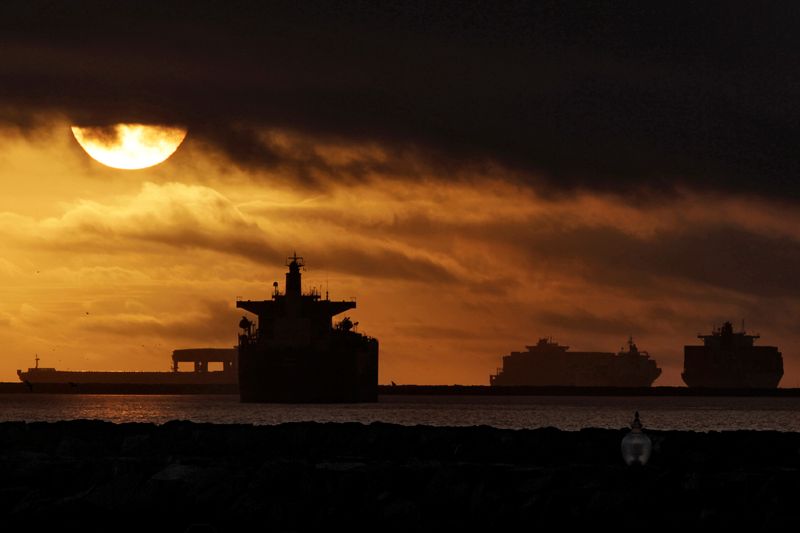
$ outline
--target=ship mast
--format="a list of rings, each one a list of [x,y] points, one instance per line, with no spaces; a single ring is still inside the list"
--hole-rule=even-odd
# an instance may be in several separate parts
[[[301,267],[304,267],[304,261],[303,257],[298,257],[295,252],[293,256],[288,257],[286,263],[289,268],[289,272],[286,273],[286,296],[301,296],[302,292],[301,283]]]

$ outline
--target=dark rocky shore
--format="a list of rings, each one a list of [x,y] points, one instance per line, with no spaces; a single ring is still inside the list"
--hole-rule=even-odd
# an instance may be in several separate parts
[[[655,447],[648,467],[626,468],[619,455],[620,442],[626,431],[589,429],[574,433],[547,429],[513,431],[481,427],[462,428],[408,427],[377,423],[371,425],[302,423],[260,427],[172,422],[160,425],[73,421],[56,423],[0,423],[0,514],[4,525],[27,530],[90,531],[323,531],[336,527],[394,531],[557,527],[609,525],[620,530],[638,527],[654,530],[737,527],[760,530],[794,526],[800,517],[796,499],[800,491],[800,434],[744,431],[719,433],[649,432]]]

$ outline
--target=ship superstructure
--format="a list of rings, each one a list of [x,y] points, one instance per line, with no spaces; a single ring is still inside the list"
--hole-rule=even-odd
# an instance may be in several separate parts
[[[527,352],[513,352],[503,357],[503,367],[498,369],[496,374],[490,376],[490,385],[495,386],[565,386],[588,387],[649,387],[662,372],[646,351],[639,351],[633,340],[629,339],[627,348],[617,353],[607,352],[570,352],[568,346],[564,346],[542,337],[535,346],[526,346]]]
[[[681,377],[689,387],[726,388],[776,388],[784,373],[782,355],[776,346],[755,346],[754,342],[760,335],[748,335],[745,331],[735,332],[730,322],[725,322],[722,327],[714,329],[710,335],[697,335],[703,342],[703,346],[690,345],[684,346],[684,370]]]
[[[378,341],[354,330],[357,325],[346,316],[334,326],[333,317],[356,307],[356,301],[334,301],[324,298],[315,290],[303,294],[301,281],[304,259],[295,255],[287,259],[285,292],[281,293],[275,281],[271,300],[262,301],[238,300],[235,305],[258,316],[255,323],[244,316],[240,322],[239,349],[239,384],[241,400],[245,402],[377,402],[378,362]]]

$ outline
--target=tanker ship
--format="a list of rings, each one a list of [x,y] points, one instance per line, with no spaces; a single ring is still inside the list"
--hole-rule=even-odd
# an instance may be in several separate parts
[[[50,367],[40,367],[38,354],[35,359],[35,366],[27,369],[27,371],[17,370],[18,379],[30,387],[38,385],[68,384],[72,386],[85,385],[135,385],[154,386],[167,385],[171,386],[186,385],[192,386],[213,385],[226,385],[235,386],[237,382],[237,348],[195,348],[174,350],[172,354],[172,366],[171,371],[158,372],[140,371],[65,371]],[[193,370],[188,372],[179,370],[179,363],[193,363]],[[209,370],[209,364],[221,363],[221,370]]]
[[[240,322],[238,367],[240,397],[243,402],[325,403],[341,402],[376,402],[378,385],[378,340],[356,332],[356,324],[346,316],[334,326],[333,317],[356,307],[356,301],[330,301],[327,294],[323,300],[317,290],[302,293],[301,270],[304,266],[304,259],[295,255],[288,258],[284,294],[279,291],[277,281],[273,285],[272,299],[263,301],[237,300],[236,306],[257,316],[257,323],[244,316]]]
[[[775,346],[755,346],[754,341],[760,335],[747,335],[744,330],[735,333],[731,322],[725,322],[721,328],[714,329],[710,335],[697,335],[703,342],[703,346],[690,345],[684,346],[684,370],[681,377],[690,388],[776,388],[784,373],[782,355]]]
[[[646,351],[640,351],[631,337],[628,342],[627,350],[623,349],[617,353],[605,352],[570,352],[568,346],[560,345],[546,338],[541,338],[536,345],[526,346],[527,352],[513,352],[503,357],[503,367],[498,369],[496,374],[490,376],[490,386],[539,386],[606,387],[650,387],[655,379],[660,376],[661,370]]]

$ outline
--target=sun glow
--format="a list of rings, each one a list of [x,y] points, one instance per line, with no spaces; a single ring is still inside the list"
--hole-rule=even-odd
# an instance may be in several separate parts
[[[186,128],[139,124],[117,124],[112,126],[84,127],[72,126],[71,130],[81,147],[95,160],[109,167],[130,170],[147,168],[163,162],[174,153],[183,141],[187,133]]]

